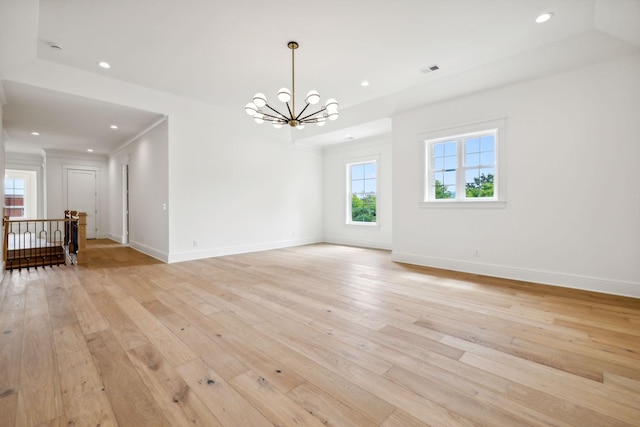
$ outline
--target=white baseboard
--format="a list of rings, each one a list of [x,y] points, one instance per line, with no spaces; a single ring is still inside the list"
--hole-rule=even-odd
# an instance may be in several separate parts
[[[370,241],[366,240],[354,239],[350,239],[331,237],[325,237],[323,241],[325,243],[352,246],[369,248],[378,249],[391,250],[392,248],[391,242]]]
[[[298,246],[322,242],[322,238],[307,238],[303,239],[296,239],[273,242],[268,242],[257,244],[243,245],[210,249],[206,249],[173,253],[169,255],[169,263],[216,257],[269,250]]]
[[[393,251],[390,258],[394,261],[423,266],[483,275],[524,281],[570,288],[585,290],[616,295],[640,298],[640,282],[623,281],[605,278],[592,277],[566,273],[497,265],[418,255]]]
[[[137,242],[129,242],[129,246],[141,252],[159,260],[164,262],[168,262],[169,257],[167,253]]]
[[[121,235],[117,235],[112,233],[110,233],[105,237],[107,238],[121,244],[123,244],[123,240]]]

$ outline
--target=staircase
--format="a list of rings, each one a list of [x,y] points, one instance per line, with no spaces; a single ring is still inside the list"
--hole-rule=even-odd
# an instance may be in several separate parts
[[[5,269],[9,270],[70,264],[74,264],[83,258],[80,254],[80,250],[86,248],[86,213],[78,213],[74,211],[65,211],[65,219],[41,220],[10,220],[5,215],[4,222],[4,243],[3,252]]]
[[[52,247],[40,247],[24,249],[9,249],[7,252],[7,258],[5,262],[5,268],[9,270],[34,267],[40,267],[58,265],[62,265],[67,263],[67,252],[63,245]]]

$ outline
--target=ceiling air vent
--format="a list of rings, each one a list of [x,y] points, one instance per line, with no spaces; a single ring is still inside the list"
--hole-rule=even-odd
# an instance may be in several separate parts
[[[424,74],[439,70],[439,66],[434,64],[434,65],[420,69],[420,72]]]

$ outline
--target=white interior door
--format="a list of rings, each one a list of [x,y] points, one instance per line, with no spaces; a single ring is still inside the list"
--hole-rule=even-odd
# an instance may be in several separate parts
[[[97,236],[96,219],[97,210],[96,206],[97,190],[97,173],[93,170],[89,170],[67,169],[67,209],[87,213],[87,221],[86,234],[88,239],[95,239]]]

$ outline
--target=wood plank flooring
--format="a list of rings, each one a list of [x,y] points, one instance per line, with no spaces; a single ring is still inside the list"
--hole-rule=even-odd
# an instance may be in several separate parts
[[[89,241],[89,264],[6,272],[0,286],[0,426],[386,426],[640,426],[640,300],[410,266],[391,262],[387,251],[322,244],[172,264],[165,264],[107,240]]]

